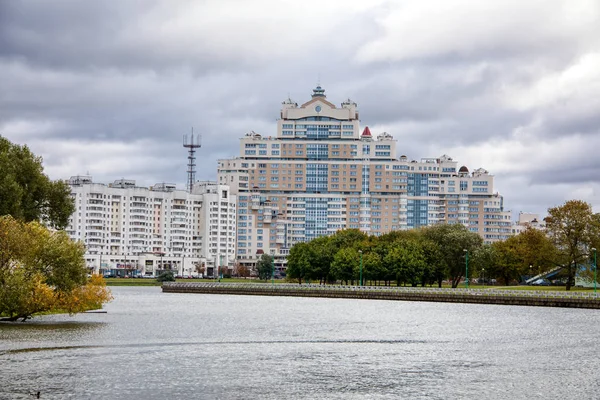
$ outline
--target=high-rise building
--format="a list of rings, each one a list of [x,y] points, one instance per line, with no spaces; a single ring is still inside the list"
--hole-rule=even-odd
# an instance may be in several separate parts
[[[240,139],[240,157],[218,160],[218,182],[230,186],[238,201],[237,254],[240,262],[251,262],[262,253],[274,254],[279,257],[285,256],[292,245],[347,228],[355,228],[370,234],[379,235],[395,230],[404,230],[440,223],[460,223],[482,236],[487,243],[509,237],[511,230],[510,212],[504,211],[503,198],[493,189],[493,176],[481,168],[471,172],[448,156],[410,160],[404,155],[396,157],[396,142],[390,134],[383,132],[374,136],[367,126],[361,131],[357,104],[348,99],[338,107],[328,101],[322,88],[318,86],[313,91],[312,98],[301,106],[289,99],[283,102],[276,135],[263,135],[252,132]]]
[[[181,275],[197,275],[197,264],[204,264],[206,275],[213,276],[216,265],[231,266],[235,258],[235,238],[236,196],[231,194],[228,186],[209,182],[196,182],[191,193],[176,189],[175,185],[162,183],[149,187],[138,187],[133,180],[120,179],[109,185],[93,183],[91,176],[74,176],[68,181],[76,207],[66,230],[73,240],[83,242],[86,247],[86,263],[91,270],[124,276],[139,275],[156,275],[160,270],[170,269]]]

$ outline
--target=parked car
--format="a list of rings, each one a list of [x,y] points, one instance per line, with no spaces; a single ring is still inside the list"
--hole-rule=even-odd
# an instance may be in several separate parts
[[[536,286],[550,286],[550,282],[548,280],[541,278],[531,283],[531,285]]]

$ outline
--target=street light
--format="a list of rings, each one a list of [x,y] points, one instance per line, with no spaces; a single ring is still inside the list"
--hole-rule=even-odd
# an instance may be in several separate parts
[[[482,268],[482,279],[483,289],[485,289],[485,270],[486,269]]]
[[[468,251],[467,249],[463,249],[466,255],[465,256],[466,269],[465,280],[465,285],[468,290],[469,285],[468,272]]]
[[[272,254],[272,284],[274,287],[274,283],[275,267],[275,252],[273,249]]]
[[[363,272],[363,254],[362,250],[358,250],[358,251],[360,255],[360,267],[359,282],[359,286],[363,286],[362,274]]]
[[[533,267],[531,263],[529,267],[530,269],[530,277],[528,278],[532,278],[533,276],[532,267]]]
[[[596,297],[597,295],[597,252],[596,248],[594,248],[590,249],[593,250],[594,254],[594,293]]]

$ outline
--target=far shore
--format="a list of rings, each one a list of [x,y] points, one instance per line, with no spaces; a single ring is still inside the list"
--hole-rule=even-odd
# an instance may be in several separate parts
[[[566,286],[545,286],[523,285],[502,286],[500,285],[489,285],[471,284],[468,288],[475,289],[513,290],[558,291],[566,291]],[[161,286],[163,283],[150,278],[105,278],[107,286]],[[210,279],[200,279],[195,278],[191,279],[176,279],[176,282],[201,282],[208,283],[212,282],[233,283],[255,283],[260,284],[266,282],[253,278],[236,278]],[[594,291],[593,287],[572,287],[570,292],[579,291]],[[274,284],[293,284],[298,282],[280,279],[276,279]],[[442,288],[451,288],[451,285],[443,284]],[[364,286],[382,286],[384,285],[367,284]],[[466,287],[462,284],[457,288],[462,289]],[[437,287],[437,285],[427,286],[428,287]],[[340,284],[335,284],[327,286],[335,286]],[[391,286],[396,286],[394,282]],[[271,283],[270,279],[267,283]],[[319,282],[311,282],[314,284]],[[600,285],[598,288],[600,292]]]

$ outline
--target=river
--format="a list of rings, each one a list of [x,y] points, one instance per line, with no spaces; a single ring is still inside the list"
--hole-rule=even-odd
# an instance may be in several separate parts
[[[600,399],[600,324],[600,312],[595,310],[363,300],[183,294],[163,294],[158,287],[112,287],[115,300],[105,306],[106,314],[57,315],[40,317],[25,323],[0,324],[0,399],[32,399],[31,393],[40,392],[42,399],[394,399]]]

